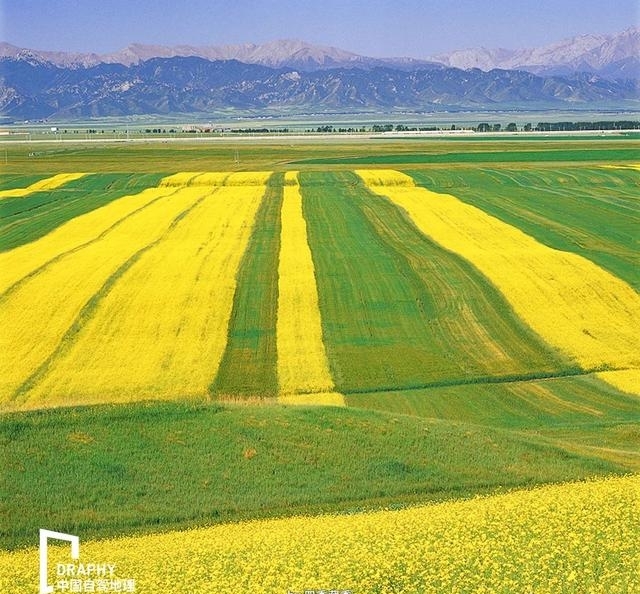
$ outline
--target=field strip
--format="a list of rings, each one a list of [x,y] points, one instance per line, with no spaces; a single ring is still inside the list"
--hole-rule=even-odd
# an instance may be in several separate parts
[[[408,389],[433,384],[483,381],[495,377],[510,378],[540,374],[551,375],[580,371],[578,366],[563,358],[525,325],[511,310],[502,294],[470,263],[426,238],[401,209],[363,187],[355,173],[344,172],[301,172],[300,178],[310,245],[313,254],[325,343],[337,390],[343,394],[383,390]]]
[[[624,161],[637,161],[638,148],[594,148],[573,150],[550,148],[543,148],[519,150],[515,148],[511,150],[473,150],[461,148],[460,152],[447,150],[442,152],[385,152],[373,153],[372,150],[385,150],[379,146],[369,150],[367,156],[337,156],[299,159],[290,161],[290,165],[339,165],[357,169],[370,166],[384,166],[388,167],[425,164],[532,163],[592,163],[598,166],[598,162],[605,163]]]
[[[151,398],[202,397],[207,395],[209,386],[216,373],[226,346],[228,326],[236,287],[237,270],[252,231],[255,215],[264,195],[269,172],[253,174],[262,183],[235,185],[232,174],[226,186],[187,186],[183,191],[202,196],[190,209],[182,213],[162,237],[137,257],[104,293],[90,315],[27,393],[29,404],[63,404],[81,397],[82,402],[127,401]]]
[[[423,594],[439,594],[443,592],[535,592],[539,594],[555,594],[559,592],[598,592],[620,594],[640,591],[638,532],[640,528],[640,477],[634,475],[546,486],[495,495],[394,510],[247,521],[181,531],[82,542],[82,559],[106,560],[115,565],[118,579],[134,578],[136,591],[181,594],[209,594],[213,583],[217,594],[233,594],[241,591],[280,594],[288,591],[301,592],[310,587],[361,592],[419,592]],[[5,591],[31,592],[38,579],[37,548],[1,553],[0,587]],[[68,563],[68,546],[50,545],[51,581],[55,583],[56,562]]]
[[[10,173],[0,173],[0,191],[11,190],[28,186],[47,178],[48,176],[44,174],[32,174]]]
[[[219,171],[192,171],[190,172],[181,172],[167,176],[160,182],[160,187],[165,187],[222,186],[228,183],[234,186],[264,186],[266,182],[264,177],[270,173],[252,171],[244,172],[236,172],[232,173]]]
[[[172,195],[178,190],[174,187],[169,188],[149,188],[137,194],[123,197],[107,205],[68,221],[47,235],[35,241],[18,247],[6,252],[0,253],[0,300],[4,299],[7,292],[14,289],[21,282],[42,271],[45,267],[78,250],[83,249],[92,243],[100,240],[126,222],[128,217],[136,216],[149,206]]]
[[[637,177],[634,172],[590,167],[567,170],[562,168],[545,168],[529,170],[488,168],[483,167],[446,172],[412,170],[408,172],[419,186],[427,188],[450,188],[443,190],[520,230],[549,247],[583,256],[629,284],[636,290],[640,290],[640,268],[638,259],[640,218]]]
[[[136,194],[148,188],[155,187],[161,178],[160,174],[125,174],[121,173],[101,174],[93,173],[73,183],[48,192],[39,192],[23,198],[0,201],[0,252],[8,251],[40,239],[74,218],[79,217],[105,206],[119,199]]]
[[[324,344],[313,260],[308,242],[306,223],[303,215],[302,202],[297,172],[286,172],[281,218],[281,241],[278,271],[278,307],[276,331],[277,335],[277,365],[280,402],[296,404],[321,404],[344,405],[343,395],[335,393]]]
[[[40,191],[46,191],[55,189],[65,184],[78,179],[86,175],[86,173],[69,173],[65,174],[58,174],[40,181],[36,182],[25,188],[19,188],[8,190],[4,190],[0,191],[0,199],[8,198],[23,197],[29,194]]]
[[[546,167],[532,170],[491,168],[483,167],[473,171],[483,180],[488,175],[498,182],[493,188],[504,187],[504,197],[509,196],[514,186],[530,194],[540,190],[549,195],[563,197],[572,205],[585,199],[592,200],[597,203],[626,207],[627,212],[631,212],[631,208],[635,209],[638,198],[635,186],[637,176],[631,173],[634,167],[613,167],[591,166],[567,171],[567,167],[551,168]],[[543,200],[544,205],[548,207],[548,200]]]
[[[0,402],[13,398],[16,391],[50,356],[59,347],[59,343],[85,306],[119,268],[143,248],[161,237],[180,215],[205,194],[207,190],[184,188],[156,201],[147,208],[140,209],[103,235],[101,239],[69,253],[24,282],[0,302],[0,350],[3,354],[0,364]]]
[[[626,283],[580,256],[547,247],[519,230],[448,194],[441,194],[417,187],[411,177],[393,170],[358,170],[359,174],[371,190],[390,199],[405,210],[421,231],[441,245],[469,260],[498,287],[518,315],[547,342],[571,357],[586,370],[611,370],[640,369],[640,341],[637,329],[640,325],[640,296]]]
[[[270,179],[261,205],[257,213],[253,232],[238,271],[237,285],[228,333],[227,345],[215,379],[209,389],[213,397],[224,399],[276,397],[278,392],[277,370],[276,324],[278,292],[278,256],[280,249],[280,220],[282,205],[284,173],[274,173]]]

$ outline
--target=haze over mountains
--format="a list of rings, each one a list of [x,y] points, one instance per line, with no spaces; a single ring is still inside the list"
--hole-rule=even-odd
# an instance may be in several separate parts
[[[0,43],[0,113],[8,119],[31,119],[55,117],[98,117],[119,115],[206,112],[230,108],[245,110],[281,109],[334,111],[387,110],[402,108],[422,110],[536,107],[541,108],[588,105],[637,107],[640,101],[640,29],[633,28],[616,35],[585,35],[541,48],[522,50],[461,50],[429,59],[401,58],[371,58],[332,47],[316,46],[297,40],[280,40],[261,45],[250,44],[212,47],[131,45],[119,52],[107,55],[36,51]]]
[[[414,68],[428,66],[443,66],[432,61],[409,58],[371,58],[333,47],[313,45],[299,40],[286,39],[274,41],[259,45],[251,44],[199,47],[186,45],[171,47],[133,43],[119,52],[101,55],[93,53],[87,54],[41,51],[21,48],[5,43],[0,43],[0,58],[23,58],[30,57],[64,67],[82,67],[87,68],[102,64],[120,64],[128,66],[137,65],[152,58],[197,57],[212,61],[221,61],[236,60],[243,63],[260,65],[275,68],[292,68],[307,71],[335,68],[368,68],[380,66],[388,66],[394,68]]]
[[[372,58],[329,46],[312,45],[299,40],[278,40],[259,45],[249,44],[200,47],[185,45],[171,47],[133,43],[120,51],[111,54],[52,52],[20,48],[6,43],[0,43],[0,57],[14,58],[29,54],[59,66],[70,67],[89,67],[104,63],[115,63],[129,66],[154,58],[186,57],[195,56],[210,60],[235,60],[250,64],[258,64],[275,68],[292,68],[306,70],[353,67],[366,68],[381,66],[409,69],[440,65],[464,69],[477,68],[487,71],[497,68],[526,70],[538,74],[570,74],[574,72],[593,72],[608,78],[640,78],[640,28],[632,27],[620,33],[611,35],[584,35],[537,48],[514,50],[499,48],[489,49],[485,48],[463,49],[426,58]]]
[[[583,35],[538,48],[517,50],[480,48],[456,51],[436,56],[433,59],[448,66],[465,69],[477,68],[487,71],[495,68],[524,70],[538,74],[568,75],[577,72],[590,72],[611,79],[640,78],[640,28],[634,27],[614,35]]]

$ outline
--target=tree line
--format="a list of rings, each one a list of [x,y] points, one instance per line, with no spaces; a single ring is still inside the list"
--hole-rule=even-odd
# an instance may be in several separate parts
[[[636,130],[640,129],[640,121],[634,121],[622,120],[620,121],[607,121],[585,122],[557,122],[553,123],[543,122],[538,123],[535,129],[537,131],[596,131],[619,130]]]
[[[525,132],[553,132],[588,131],[640,130],[640,121],[621,120],[619,121],[605,121],[555,122],[539,122],[535,127],[530,123],[526,124],[520,129]],[[503,130],[501,124],[480,123],[472,129],[478,132],[499,132]],[[517,124],[512,122],[505,126],[504,131],[511,132],[515,132],[519,131]]]

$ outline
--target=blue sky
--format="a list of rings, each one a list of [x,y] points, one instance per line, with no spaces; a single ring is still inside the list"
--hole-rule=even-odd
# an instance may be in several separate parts
[[[0,0],[0,39],[16,45],[33,49],[106,53],[118,50],[133,42],[166,45],[215,45],[245,43],[261,43],[275,39],[294,38],[317,44],[329,45],[371,56],[409,56],[418,58],[449,50],[482,46],[491,48],[502,47],[512,49],[542,45],[580,34],[618,32],[640,23],[640,0],[494,0],[489,2],[473,0],[316,0],[312,1],[270,0]]]

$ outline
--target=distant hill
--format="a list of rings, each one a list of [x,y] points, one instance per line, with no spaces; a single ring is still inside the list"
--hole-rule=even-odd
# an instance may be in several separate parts
[[[0,58],[0,114],[10,119],[80,118],[112,116],[208,112],[224,109],[253,110],[285,109],[298,112],[323,111],[388,111],[400,108],[423,110],[510,108],[561,108],[601,104],[631,107],[638,106],[638,83],[631,81],[611,81],[591,75],[575,75],[571,77],[543,77],[521,71],[495,70],[488,72],[450,68],[403,70],[380,66],[368,69],[343,68],[309,71],[242,63],[236,60],[212,61],[197,57],[154,58],[131,65],[101,63],[90,67],[61,67],[32,54],[22,54],[16,58]]]
[[[281,40],[259,45],[252,44],[202,47],[184,46],[170,47],[133,44],[118,52],[107,55],[36,51],[0,42],[0,114],[6,119],[38,119],[206,112],[232,108],[240,110],[340,111],[439,110],[521,108],[535,109],[588,107],[637,108],[640,103],[640,29],[633,28],[616,35],[586,35],[532,50],[463,50],[425,60],[410,58],[371,58],[328,46],[318,46],[295,40]]]
[[[612,79],[640,79],[640,28],[632,27],[621,33],[613,35],[583,35],[538,48],[517,50],[480,48],[461,50],[435,56],[431,59],[445,65],[464,69],[477,68],[487,71],[495,68],[524,70],[543,75],[569,75],[576,72],[586,72]]]

